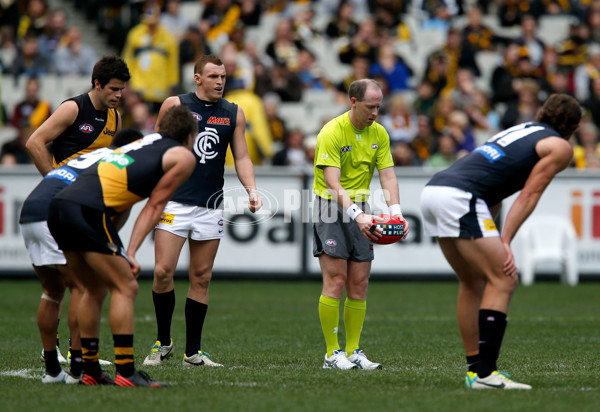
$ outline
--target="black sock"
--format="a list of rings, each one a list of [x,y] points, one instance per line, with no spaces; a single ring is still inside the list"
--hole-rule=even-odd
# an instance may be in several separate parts
[[[185,352],[186,356],[191,356],[197,353],[201,348],[201,344],[202,330],[208,307],[207,305],[193,300],[187,297],[185,307],[186,329],[186,350]]]
[[[128,334],[126,335],[113,335],[114,348],[116,369],[122,376],[127,377],[132,376],[135,370],[134,364],[133,341],[133,334]]]
[[[490,310],[479,310],[479,365],[477,369],[477,373],[480,378],[484,378],[488,376],[495,370],[497,370],[496,360],[498,359],[500,348],[506,327],[506,314],[498,311]]]
[[[82,350],[77,350],[71,349],[70,352],[71,352],[70,363],[70,370],[72,375],[76,377],[80,376],[82,369]]]
[[[170,345],[171,340],[170,333],[172,317],[175,306],[175,290],[168,291],[170,292],[160,293],[152,292],[156,318],[157,322],[157,340],[161,342],[162,345]]]
[[[85,338],[81,337],[82,351],[82,372],[89,375],[93,377],[97,377],[101,375],[102,371],[99,364],[99,338]]]
[[[55,349],[50,351],[44,351],[44,357],[46,372],[53,376],[57,376],[61,372],[61,368],[58,359],[57,354],[57,350]]]
[[[479,354],[475,354],[477,355],[466,356],[466,360],[469,373],[470,372],[477,372],[479,361]]]

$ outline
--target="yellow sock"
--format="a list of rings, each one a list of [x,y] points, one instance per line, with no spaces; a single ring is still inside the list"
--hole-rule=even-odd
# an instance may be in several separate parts
[[[319,317],[327,348],[327,356],[329,357],[333,355],[333,351],[340,348],[338,341],[339,309],[340,300],[322,295],[321,294],[319,301]]]
[[[366,300],[357,300],[346,298],[344,308],[344,323],[346,335],[346,347],[345,351],[348,355],[352,354],[354,350],[359,349],[359,343],[366,312]]]

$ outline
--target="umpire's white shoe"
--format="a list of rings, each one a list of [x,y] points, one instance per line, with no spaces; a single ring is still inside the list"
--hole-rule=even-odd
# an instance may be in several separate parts
[[[354,364],[360,369],[366,370],[383,369],[381,364],[370,361],[363,352],[362,350],[356,349],[347,359]]]
[[[503,372],[493,371],[490,375],[484,378],[477,378],[471,382],[470,387],[473,389],[503,389],[507,390],[516,389],[520,389],[529,390],[533,388],[529,385],[525,384],[516,382],[510,379],[509,375]]]
[[[340,350],[334,350],[332,356],[328,357],[326,353],[325,355],[323,369],[340,369],[344,370],[353,369],[358,369],[357,365],[349,361],[347,357],[345,352],[340,349]]]
[[[188,357],[184,354],[182,362],[182,366],[185,367],[205,366],[212,367],[223,367],[223,365],[213,361],[208,357],[210,356],[207,352],[199,351],[198,353]]]

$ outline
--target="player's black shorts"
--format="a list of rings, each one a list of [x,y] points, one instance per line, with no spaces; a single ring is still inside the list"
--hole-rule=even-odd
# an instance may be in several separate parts
[[[60,249],[64,251],[91,251],[105,254],[126,256],[124,248],[112,221],[105,211],[101,211],[66,200],[54,198],[50,204],[48,214],[48,226]]]

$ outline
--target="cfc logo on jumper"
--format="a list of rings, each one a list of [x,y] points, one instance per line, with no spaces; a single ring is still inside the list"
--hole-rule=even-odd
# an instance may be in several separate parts
[[[207,162],[205,161],[215,158],[219,153],[215,150],[219,142],[219,137],[216,129],[207,127],[203,132],[199,133],[196,139],[194,146],[194,151],[199,158],[199,163],[204,164]]]
[[[94,131],[94,127],[91,125],[87,123],[83,124],[82,123],[79,127],[79,130],[84,133],[91,133]]]
[[[341,153],[351,152],[352,150],[352,146],[343,146],[341,149]]]
[[[207,123],[208,124],[225,125],[229,126],[230,124],[230,119],[228,118],[211,116],[208,120]]]

